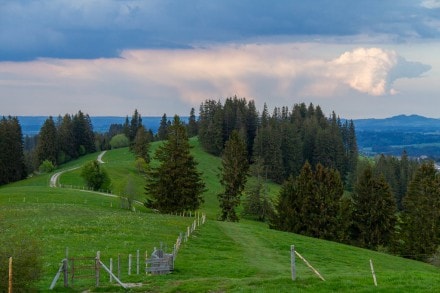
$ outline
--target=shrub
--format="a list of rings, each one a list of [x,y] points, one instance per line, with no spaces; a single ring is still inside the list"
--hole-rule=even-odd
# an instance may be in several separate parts
[[[110,141],[110,145],[112,149],[115,149],[124,147],[128,147],[130,142],[129,143],[129,139],[124,135],[126,134],[119,134],[112,137],[112,139]]]
[[[40,166],[39,167],[39,171],[42,173],[49,173],[53,171],[54,171],[55,167],[53,163],[49,160],[44,160]]]

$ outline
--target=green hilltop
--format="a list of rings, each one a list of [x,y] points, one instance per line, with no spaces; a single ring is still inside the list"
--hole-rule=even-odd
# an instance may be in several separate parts
[[[5,234],[22,234],[36,239],[40,246],[43,263],[43,275],[40,281],[36,284],[38,291],[47,291],[68,249],[69,257],[93,257],[99,250],[104,264],[119,257],[123,260],[121,270],[121,280],[125,283],[136,284],[130,290],[134,292],[290,292],[294,291],[315,292],[418,292],[435,291],[440,281],[439,269],[431,265],[360,248],[268,229],[267,224],[246,220],[234,223],[216,221],[219,210],[217,196],[221,189],[218,178],[220,159],[204,152],[196,139],[191,139],[192,152],[196,159],[206,185],[205,202],[200,211],[207,214],[207,222],[196,229],[182,246],[176,258],[175,269],[172,274],[157,276],[146,275],[143,269],[145,254],[162,244],[169,252],[180,233],[186,231],[196,218],[154,213],[140,205],[135,205],[135,212],[121,208],[123,201],[119,198],[77,189],[49,187],[51,174],[45,174],[0,187],[0,227]],[[133,154],[124,148],[109,151],[103,156],[104,166],[112,179],[112,192],[117,195],[123,194],[128,178],[134,182],[138,201],[143,201],[144,179],[135,167]],[[86,290],[103,292],[124,290],[115,283],[111,284],[107,273],[102,270],[100,287],[95,288],[93,278],[77,279],[69,289],[63,288],[62,277],[57,283],[53,291],[64,292],[82,292]],[[297,280],[292,281],[290,251],[291,245],[321,273],[325,281],[320,280],[300,259],[296,259]],[[84,183],[77,169],[62,174],[58,181],[65,186],[81,187]],[[142,257],[140,274],[126,275],[128,254],[136,255],[138,249]],[[96,158],[99,153],[94,153],[64,165],[58,170],[70,170]],[[370,259],[374,264],[378,285],[374,285],[370,267]],[[280,187],[274,184],[269,186],[270,191],[275,197]],[[1,260],[0,266],[8,265],[6,260]],[[151,144],[154,152],[159,142]]]

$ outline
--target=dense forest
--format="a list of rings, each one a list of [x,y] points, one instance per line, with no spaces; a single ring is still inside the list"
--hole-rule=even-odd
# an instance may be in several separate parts
[[[324,166],[337,169],[348,185],[353,184],[351,174],[355,173],[358,155],[355,130],[353,121],[342,122],[334,112],[330,117],[325,117],[320,107],[311,104],[307,107],[304,103],[294,105],[291,111],[287,107],[275,108],[271,115],[265,105],[260,116],[257,111],[254,102],[235,97],[226,99],[224,105],[214,100],[206,100],[200,107],[200,112],[198,130],[199,140],[206,151],[215,155],[220,155],[227,141],[233,130],[237,130],[246,143],[248,158],[251,163],[261,157],[268,179],[281,183],[292,175],[297,176],[305,162],[309,162],[313,166],[320,163]]]

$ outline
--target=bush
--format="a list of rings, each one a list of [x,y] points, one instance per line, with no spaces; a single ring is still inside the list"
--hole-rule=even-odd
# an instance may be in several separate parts
[[[39,171],[42,173],[49,173],[53,171],[54,171],[55,167],[53,163],[49,160],[46,160],[42,162],[42,163],[39,167]]]
[[[129,143],[129,139],[124,135],[126,134],[120,134],[113,136],[111,140],[110,141],[110,145],[112,149],[115,149],[124,147],[128,147],[130,142]]]
[[[82,167],[81,173],[81,177],[83,177],[86,182],[88,187],[92,188],[93,190],[108,189],[110,188],[111,181],[107,173],[100,165],[97,160],[95,160],[88,163]]]

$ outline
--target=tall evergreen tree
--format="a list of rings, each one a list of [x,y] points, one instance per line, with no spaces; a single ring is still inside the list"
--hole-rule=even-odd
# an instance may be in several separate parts
[[[352,197],[353,203],[353,237],[354,241],[364,248],[375,249],[381,245],[386,246],[390,245],[395,231],[395,225],[397,220],[396,215],[396,206],[395,199],[391,191],[390,187],[385,180],[383,176],[374,176],[371,167],[367,167],[355,185]]]
[[[147,173],[146,192],[148,197],[147,206],[158,210],[163,213],[190,211],[194,211],[198,209],[203,202],[202,194],[204,191],[205,185],[202,180],[201,175],[197,170],[197,164],[190,152],[190,147],[185,127],[178,116],[176,115],[171,126],[168,129],[168,134],[167,141],[159,147],[155,154],[154,158],[159,162],[159,166],[151,166]]]
[[[157,136],[158,140],[166,140],[168,136],[168,122],[167,115],[164,113],[161,119],[160,124],[158,130]]]
[[[38,165],[40,165],[43,161],[48,160],[52,162],[55,166],[57,163],[58,147],[57,132],[56,125],[51,115],[44,123],[40,130],[38,142],[37,147],[37,153]]]
[[[23,149],[23,138],[20,124],[17,117],[13,117],[9,116],[8,118],[3,117],[0,121],[0,185],[20,180],[25,178],[27,173]]]
[[[248,164],[246,148],[246,143],[240,136],[237,130],[234,130],[226,144],[222,159],[222,169],[220,182],[224,188],[224,191],[218,195],[221,211],[220,220],[225,221],[230,221],[234,222],[239,220],[235,209],[240,203],[240,198],[244,189],[247,180]]]
[[[150,139],[149,134],[142,125],[138,127],[137,131],[133,144],[132,149],[136,157],[144,159],[147,164],[150,160],[149,151]]]
[[[403,208],[402,218],[403,222],[401,236],[403,242],[401,248],[401,254],[406,257],[413,258],[419,260],[426,260],[435,253],[440,243],[440,179],[432,161],[421,165],[415,174],[414,179],[409,183],[407,194],[403,201]]]
[[[195,112],[195,108],[191,108],[188,124],[187,129],[188,133],[188,137],[192,137],[197,136],[198,132],[198,124],[196,120]]]

